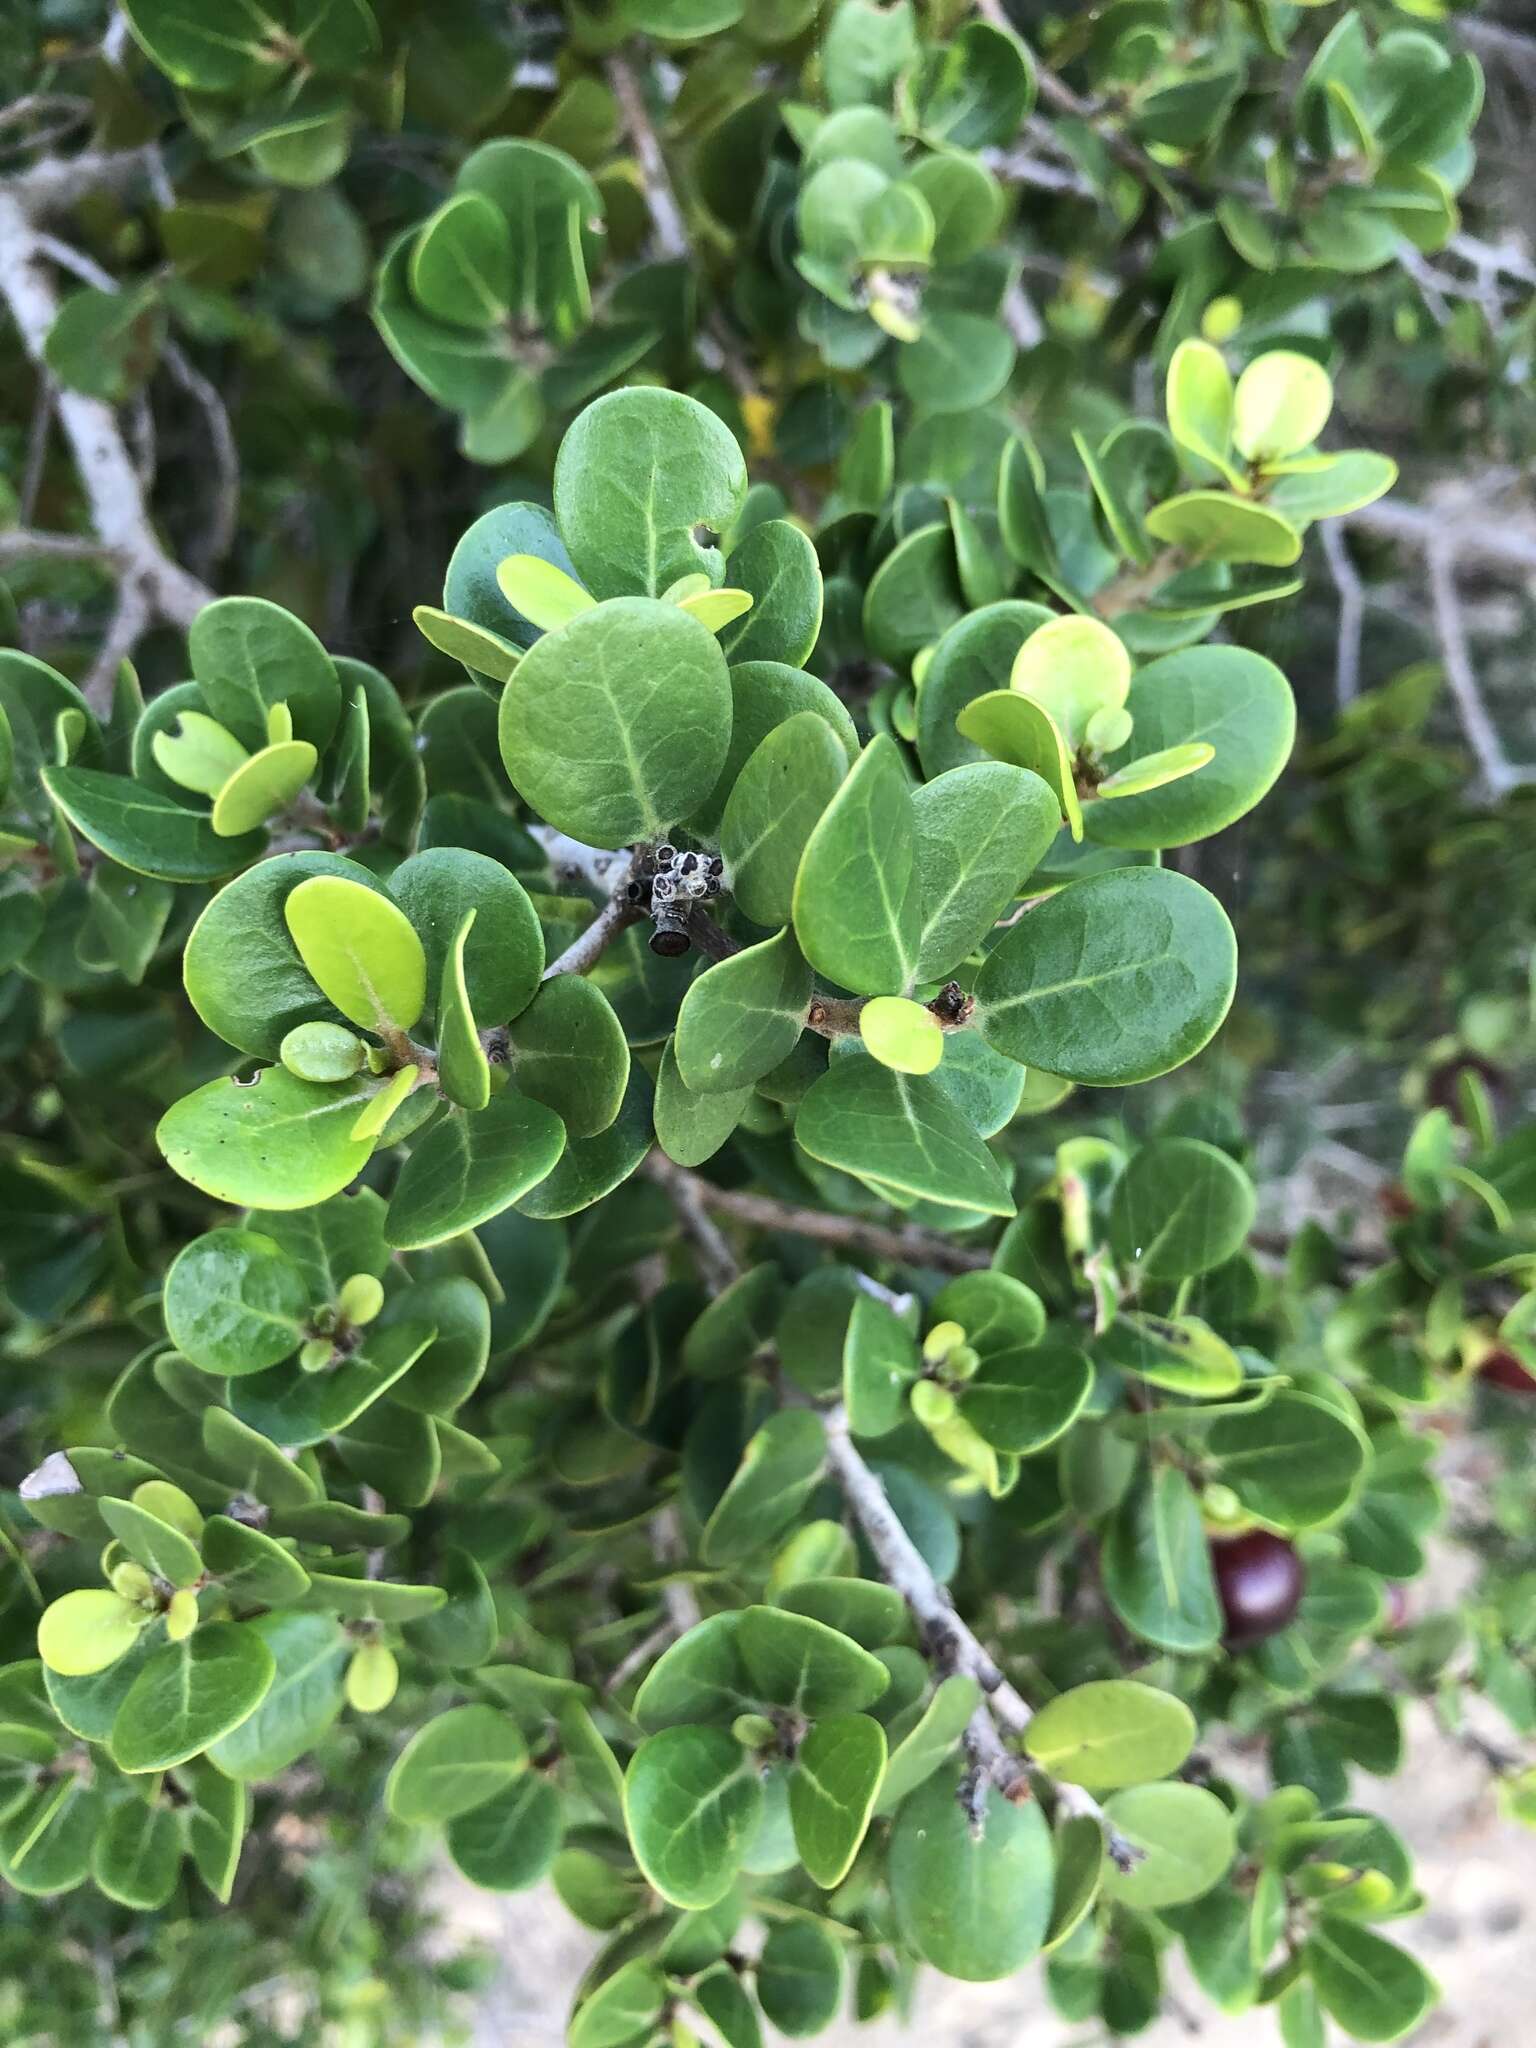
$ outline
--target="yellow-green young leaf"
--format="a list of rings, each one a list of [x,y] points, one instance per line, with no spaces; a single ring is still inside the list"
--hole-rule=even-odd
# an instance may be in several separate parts
[[[1240,452],[1251,464],[1264,465],[1284,460],[1315,443],[1333,408],[1333,387],[1327,371],[1314,358],[1279,349],[1258,357],[1239,377],[1234,398],[1233,437]]]
[[[1072,752],[1082,745],[1090,719],[1100,711],[1117,709],[1124,704],[1131,680],[1131,658],[1123,642],[1112,629],[1095,619],[1075,616],[1057,619],[1033,632],[1019,649],[1010,674],[1010,687],[1045,707]]]
[[[398,1663],[392,1651],[381,1641],[374,1640],[360,1645],[349,1662],[345,1676],[346,1701],[355,1711],[369,1714],[381,1711],[391,1703],[398,1685]]]
[[[437,1013],[439,1086],[450,1101],[467,1110],[481,1110],[489,1103],[491,1088],[490,1067],[480,1040],[465,980],[464,949],[478,914],[471,908],[460,925],[444,964]]]
[[[69,1592],[46,1607],[38,1623],[37,1652],[48,1669],[67,1677],[87,1676],[106,1669],[131,1649],[152,1615],[113,1590],[92,1588]]]
[[[413,1063],[397,1070],[385,1085],[378,1090],[359,1112],[348,1134],[353,1142],[374,1142],[396,1111],[411,1093],[419,1076],[419,1066]]]
[[[266,735],[269,746],[290,742],[294,737],[292,712],[286,701],[277,701],[268,707],[266,723]]]
[[[726,626],[749,611],[754,601],[751,593],[740,589],[724,588],[693,593],[679,600],[680,605],[713,632],[718,633]]]
[[[421,941],[405,915],[390,899],[343,877],[320,875],[302,882],[285,898],[284,919],[306,968],[325,996],[352,1022],[376,1031],[407,1031],[418,1021],[426,1002],[426,957]]]
[[[1198,771],[1214,758],[1215,750],[1211,743],[1202,741],[1188,743],[1143,756],[1099,783],[1096,794],[1101,798],[1109,799],[1129,797],[1162,787]]]
[[[959,734],[998,760],[1034,772],[1048,785],[1075,840],[1082,840],[1084,815],[1076,787],[1072,760],[1064,736],[1045,707],[1030,697],[1011,688],[985,692],[964,705],[954,721]]]
[[[213,798],[249,757],[247,749],[225,727],[203,713],[187,710],[178,714],[176,731],[157,730],[151,738],[152,755],[164,773],[180,786]]]
[[[867,1050],[883,1065],[901,1072],[919,1075],[931,1073],[943,1060],[944,1034],[936,1016],[925,1006],[905,997],[887,996],[871,998],[859,1012],[860,1035]]]
[[[1054,1776],[1099,1793],[1170,1776],[1184,1762],[1194,1744],[1197,1726],[1187,1706],[1173,1695],[1130,1679],[1088,1682],[1059,1695],[1036,1713],[1025,1736],[1026,1751]]]
[[[383,1308],[385,1297],[381,1282],[372,1273],[360,1273],[349,1276],[337,1295],[338,1312],[346,1322],[355,1327],[364,1326],[376,1319]]]
[[[385,1783],[385,1803],[394,1818],[414,1824],[444,1821],[484,1803],[505,1789],[527,1766],[527,1747],[516,1721],[507,1713],[488,1705],[474,1704],[451,1709],[419,1728],[399,1755]]]
[[[1181,343],[1170,360],[1166,388],[1166,405],[1169,429],[1175,441],[1194,456],[1221,471],[1236,486],[1240,475],[1230,460],[1234,396],[1232,377],[1219,350],[1205,341],[1189,339]]]
[[[671,1905],[701,1911],[716,1904],[729,1889],[760,1823],[764,1796],[759,1766],[726,1729],[680,1725],[644,1739],[633,1755],[624,1780],[624,1818],[637,1863],[655,1890]]]
[[[417,628],[432,646],[492,680],[503,683],[509,680],[524,651],[491,629],[433,606],[417,605],[411,614]]]
[[[213,830],[222,837],[234,837],[256,828],[290,802],[308,783],[318,761],[317,751],[310,742],[291,740],[264,748],[237,767],[216,794],[211,817]]]
[[[1300,559],[1301,535],[1286,519],[1264,506],[1217,491],[1197,490],[1182,494],[1150,509],[1146,517],[1147,530],[1154,539],[1183,551],[1194,563],[1246,563],[1285,568]]]
[[[182,1587],[173,1594],[166,1609],[165,1622],[167,1638],[172,1643],[184,1641],[196,1629],[200,1616],[197,1594],[189,1588]]]
[[[554,631],[579,614],[593,608],[597,600],[572,577],[554,563],[534,554],[513,554],[501,562],[497,569],[497,581],[504,595],[520,614],[543,631]]]

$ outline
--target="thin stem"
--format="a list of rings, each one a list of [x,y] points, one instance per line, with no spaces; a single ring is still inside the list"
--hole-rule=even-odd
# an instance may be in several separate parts
[[[639,921],[641,912],[620,894],[609,900],[589,926],[555,959],[546,966],[542,979],[548,981],[563,974],[583,974],[593,967],[609,944],[630,926]]]
[[[945,1236],[911,1225],[894,1227],[785,1203],[776,1198],[746,1191],[724,1189],[655,1155],[650,1170],[671,1192],[684,1183],[697,1206],[760,1229],[804,1237],[850,1251],[917,1266],[958,1273],[986,1268],[991,1263],[990,1250],[961,1244]]]
[[[606,72],[641,172],[658,249],[666,260],[683,260],[689,255],[689,237],[658,137],[647,110],[642,85],[627,59],[616,54],[608,59]]]

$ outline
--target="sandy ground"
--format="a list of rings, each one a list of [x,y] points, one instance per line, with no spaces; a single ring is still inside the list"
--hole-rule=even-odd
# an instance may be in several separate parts
[[[1408,1764],[1395,1780],[1358,1779],[1354,1796],[1398,1825],[1415,1850],[1429,1911],[1390,1930],[1420,1955],[1445,1990],[1443,2005],[1411,2039],[1418,2048],[1530,2048],[1536,2041],[1536,1834],[1499,1819],[1484,1765],[1434,1730],[1426,1713],[1410,1714]],[[547,1889],[504,1899],[455,1883],[443,1902],[457,1934],[481,1937],[500,1959],[498,1974],[475,2019],[474,2048],[552,2048],[563,2041],[568,1997],[594,1945]],[[819,2038],[828,2048],[903,2048],[920,2037],[932,2048],[1083,2048],[1096,2038],[1083,2027],[1069,2027],[1049,2010],[1035,1970],[1001,1983],[971,1987],[927,1975],[912,2028],[885,2022],[873,2027],[839,2026]],[[1137,2040],[1155,2048],[1198,2042],[1202,2048],[1245,2048],[1279,2041],[1268,2014],[1224,2020],[1175,1974],[1172,1988],[1179,2007]]]

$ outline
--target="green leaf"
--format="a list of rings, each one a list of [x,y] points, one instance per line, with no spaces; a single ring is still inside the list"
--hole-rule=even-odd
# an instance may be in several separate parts
[[[274,74],[275,60],[255,20],[237,0],[210,0],[207,6],[183,0],[133,0],[123,8],[134,36],[154,64],[178,86],[208,92],[243,94],[256,90]]]
[[[701,1556],[708,1565],[729,1565],[745,1561],[761,1553],[793,1523],[821,1474],[825,1459],[825,1433],[819,1417],[806,1410],[787,1410],[770,1417],[748,1442],[736,1471],[705,1525],[701,1541]]]
[[[772,519],[752,528],[730,554],[724,569],[725,582],[752,595],[752,607],[719,630],[721,650],[733,666],[750,661],[771,661],[799,668],[810,655],[822,624],[824,582],[814,546],[806,534],[786,519]]]
[[[870,743],[809,836],[794,883],[793,904],[797,940],[812,967],[857,994],[905,993],[914,978],[922,934],[922,880],[916,856],[915,818],[907,777],[894,741],[879,734]]]
[[[1333,405],[1333,387],[1327,372],[1314,358],[1284,349],[1263,354],[1248,365],[1238,380],[1233,406],[1233,437],[1240,454],[1252,464],[1265,465],[1285,460],[1313,444],[1326,424]]]
[[[785,929],[772,939],[750,947],[710,967],[689,985],[679,1010],[674,1045],[680,1076],[689,1088],[704,1095],[751,1086],[787,1058],[801,1038],[813,991],[813,976],[791,930]]]
[[[1195,563],[1248,563],[1285,568],[1299,559],[1302,545],[1300,534],[1286,519],[1264,506],[1217,491],[1195,490],[1164,501],[1146,514],[1146,530],[1155,540],[1181,550]]]
[[[919,1375],[920,1366],[916,1343],[907,1328],[885,1303],[860,1289],[847,1321],[842,1353],[843,1396],[852,1433],[862,1437],[878,1437],[896,1429],[905,1417],[907,1391]]]
[[[1036,775],[1052,793],[1061,819],[1068,823],[1075,841],[1082,837],[1083,816],[1071,757],[1065,737],[1047,709],[1029,696],[1009,688],[974,697],[960,708],[955,722],[962,738],[1000,761]]]
[[[570,2048],[627,2048],[627,2044],[649,2038],[667,1995],[666,1981],[659,1967],[649,1959],[633,1958],[609,1975],[580,2003],[572,2019],[567,2038]]]
[[[168,882],[194,883],[218,880],[257,857],[265,846],[264,834],[249,832],[232,839],[218,835],[209,817],[127,777],[76,767],[43,767],[40,780],[64,817],[88,840],[124,868]]]
[[[1263,1409],[1219,1418],[1208,1433],[1207,1446],[1224,1482],[1232,1486],[1248,1511],[1287,1529],[1305,1529],[1330,1520],[1353,1501],[1370,1458],[1369,1443],[1360,1427],[1331,1403],[1311,1393],[1289,1389],[1278,1394]]]
[[[677,1165],[689,1168],[702,1164],[717,1153],[737,1127],[752,1098],[751,1087],[705,1093],[689,1089],[678,1066],[674,1048],[676,1039],[669,1038],[664,1048],[657,1079],[654,1112],[656,1140],[663,1153]]]
[[[1107,1852],[1102,1825],[1094,1814],[1072,1816],[1056,1828],[1056,1869],[1050,1920],[1045,1943],[1047,1952],[1064,1945],[1086,1918],[1099,1894]]]
[[[274,1678],[254,1713],[207,1748],[210,1760],[224,1775],[246,1782],[274,1778],[318,1744],[339,1713],[343,1703],[343,1673],[352,1646],[336,1621],[327,1614],[275,1612],[259,1616],[246,1627],[264,1642],[274,1661]]]
[[[507,1713],[482,1703],[451,1708],[418,1728],[398,1756],[385,1783],[385,1804],[395,1819],[411,1824],[442,1823],[482,1805],[503,1792],[528,1766],[527,1746],[515,1720]]]
[[[201,1880],[221,1904],[229,1903],[247,1822],[248,1795],[243,1785],[225,1778],[205,1762],[183,1767],[182,1781],[190,1787],[191,1802],[185,1810],[187,1852]]]
[[[222,1039],[259,1059],[277,1060],[286,1033],[303,1022],[340,1020],[300,960],[282,913],[286,899],[305,879],[320,875],[342,877],[372,889],[379,886],[367,870],[334,854],[302,851],[261,861],[223,888],[203,912],[189,938],[182,966],[187,992],[200,1018]]]
[[[564,1824],[561,1796],[553,1784],[528,1772],[489,1800],[450,1820],[445,1837],[450,1858],[463,1875],[480,1888],[507,1893],[526,1889],[544,1878],[559,1848]]]
[[[262,1070],[249,1084],[226,1078],[208,1083],[175,1103],[157,1125],[156,1140],[169,1165],[183,1178],[213,1197],[240,1206],[301,1209],[339,1192],[353,1180],[371,1155],[373,1143],[353,1140],[352,1126],[378,1086],[363,1077],[336,1086],[302,1082],[279,1066]]]
[[[334,664],[310,629],[280,606],[259,598],[230,596],[205,606],[187,632],[192,671],[201,688],[209,712],[253,751],[269,742],[268,716],[274,705],[285,704],[292,719],[291,737],[323,751],[333,736],[341,711],[341,691]]]
[[[1298,527],[1325,518],[1339,517],[1370,505],[1393,488],[1398,478],[1398,466],[1390,457],[1367,450],[1344,450],[1285,466],[1266,493],[1266,504]]]
[[[1031,1456],[1064,1435],[1086,1406],[1093,1386],[1092,1365],[1079,1346],[1059,1334],[1031,1344],[999,1343],[982,1346],[982,1364],[959,1393],[961,1418],[993,1448],[1015,1456]]]
[[[534,644],[505,688],[498,724],[502,758],[515,789],[549,824],[590,845],[607,846],[657,838],[692,814],[710,793],[726,759],[731,724],[731,693],[724,656],[710,631],[675,605],[635,596],[596,606]]]
[[[510,1027],[508,1061],[517,1090],[558,1114],[572,1143],[609,1129],[619,1114],[631,1073],[630,1050],[619,1018],[600,988],[582,976],[563,974],[546,981]]]
[[[832,1889],[846,1876],[868,1827],[886,1763],[887,1746],[884,1728],[865,1714],[849,1713],[819,1721],[800,1745],[789,1780],[789,1800],[797,1850],[810,1877],[824,1889]]]
[[[635,1172],[653,1143],[652,1086],[645,1068],[632,1064],[618,1116],[608,1128],[590,1137],[570,1142],[552,1170],[517,1201],[522,1214],[547,1221],[562,1218],[588,1208],[616,1189]]]
[[[118,1768],[130,1773],[164,1770],[194,1757],[241,1724],[258,1708],[274,1677],[275,1663],[268,1645],[249,1625],[227,1622],[203,1623],[186,1641],[166,1644],[152,1655],[135,1678],[111,1726],[110,1749]]]
[[[955,1750],[981,1699],[981,1689],[973,1678],[955,1673],[941,1681],[921,1714],[892,1751],[878,1794],[876,1810],[883,1815],[894,1811],[903,1800],[930,1777]]]
[[[537,916],[525,888],[498,860],[460,847],[436,846],[416,854],[397,867],[389,881],[389,893],[422,941],[427,963],[426,982],[429,1000],[440,988],[467,913],[474,911],[476,920],[463,949],[463,977],[469,1005],[481,1025],[498,1025],[519,1014],[536,994],[544,966],[544,943]]]
[[[303,881],[287,895],[283,906],[284,918],[305,967],[326,998],[351,1022],[380,1033],[408,1031],[420,1018],[426,1001],[426,958],[421,942],[404,913],[385,896],[339,876],[316,876]]]
[[[566,1145],[565,1128],[553,1112],[508,1087],[477,1114],[458,1113],[442,1118],[413,1148],[400,1174],[391,1200],[386,1235],[396,1249],[417,1250],[444,1242],[494,1217],[545,1178],[560,1159]]]
[[[976,949],[1045,856],[1059,829],[1060,811],[1051,787],[1027,770],[1000,762],[977,762],[936,775],[914,793],[913,805],[917,826],[917,863],[922,892],[922,917],[915,973],[919,982],[943,979]]]
[[[1114,1513],[1102,1544],[1101,1567],[1105,1593],[1116,1614],[1134,1634],[1158,1647],[1186,1655],[1215,1648],[1223,1625],[1200,1507],[1188,1479],[1174,1467],[1163,1465],[1139,1480]]]
[[[421,226],[410,257],[410,283],[413,294],[425,312],[457,326],[480,330],[507,319],[513,296],[511,237],[505,215],[485,196],[472,192],[453,195]]]
[[[810,1617],[777,1607],[755,1605],[741,1611],[735,1641],[745,1671],[758,1699],[814,1720],[824,1715],[858,1714],[886,1692],[890,1675],[879,1659],[838,1630]]]
[[[206,1525],[202,1547],[204,1564],[236,1603],[279,1608],[302,1598],[310,1583],[308,1574],[289,1550],[264,1533],[226,1516],[212,1516]],[[205,1415],[204,1436],[207,1441],[209,1420],[216,1415],[222,1417],[224,1429],[239,1430],[248,1438],[262,1441],[225,1411],[210,1411]],[[270,1445],[266,1447],[273,1463],[288,1464],[282,1453]],[[264,1499],[264,1495],[251,1487],[253,1498]]]
[[[166,1904],[175,1888],[182,1854],[182,1839],[175,1812],[167,1804],[130,1797],[115,1803],[97,1834],[91,1852],[91,1880],[110,1898],[137,1911],[153,1911]]]
[[[1196,1723],[1186,1704],[1172,1695],[1133,1680],[1104,1680],[1079,1685],[1059,1695],[1035,1713],[1025,1736],[1025,1750],[1053,1776],[1099,1793],[1170,1776],[1187,1759],[1196,1739]]]
[[[489,1104],[491,1089],[490,1067],[480,1040],[466,985],[464,951],[478,914],[472,909],[466,913],[445,966],[438,1003],[438,1077],[442,1093],[456,1106],[471,1112],[482,1110]]]
[[[692,1721],[717,1721],[728,1725],[741,1712],[756,1705],[736,1643],[740,1612],[734,1608],[712,1616],[688,1629],[652,1666],[636,1696],[633,1708],[634,1719],[648,1734]]]
[[[1103,1876],[1107,1895],[1139,1910],[1156,1910],[1200,1897],[1219,1883],[1231,1866],[1236,1847],[1236,1828],[1232,1814],[1212,1792],[1200,1786],[1178,1783],[1146,1784],[1113,1794],[1105,1803],[1106,1820],[1144,1855],[1127,1872],[1110,1863]]]
[[[1295,707],[1289,685],[1274,664],[1247,649],[1200,646],[1151,661],[1135,675],[1126,704],[1134,722],[1131,740],[1105,761],[1112,778],[1161,753],[1202,742],[1213,747],[1213,757],[1192,776],[1136,794],[1088,805],[1084,814],[1088,837],[1102,844],[1141,849],[1173,847],[1197,841],[1225,828],[1254,807],[1273,785],[1290,754],[1295,734]]]
[[[819,2034],[834,2020],[842,2001],[844,1986],[844,1951],[826,1924],[809,1918],[778,1922],[771,1927],[758,1961],[755,1989],[765,2017],[781,2033],[793,2039]]]
[[[748,487],[745,465],[737,440],[717,416],[692,398],[652,387],[612,392],[585,408],[564,436],[555,465],[554,500],[557,523],[582,581],[600,598],[634,595],[656,597],[685,574],[704,572],[713,587],[722,581],[723,562],[717,546],[697,537],[699,529],[717,535],[730,529]]]
[[[408,1377],[391,1390],[397,1403],[429,1414],[449,1416],[478,1386],[489,1358],[492,1326],[491,1309],[483,1286],[461,1274],[447,1274],[415,1284],[386,1303],[377,1327],[382,1330],[399,1322],[434,1325],[437,1334],[428,1350],[417,1360]]]
[[[746,762],[727,799],[720,826],[720,844],[732,893],[743,914],[765,927],[781,927],[790,921],[796,875],[807,840],[839,789],[848,767],[840,740],[823,718],[809,709],[796,714],[771,731]]]
[[[311,1302],[301,1271],[272,1239],[256,1231],[224,1228],[202,1234],[182,1249],[166,1276],[162,1305],[170,1341],[192,1364],[207,1372],[228,1376],[263,1370],[292,1355],[304,1338]]]
[[[929,314],[917,339],[899,353],[898,374],[902,388],[916,406],[929,413],[967,412],[991,403],[1005,388],[1016,361],[1016,348],[1005,326],[989,315],[941,306]]]
[[[1168,1072],[1205,1046],[1225,1016],[1235,987],[1236,947],[1230,923],[1217,901],[1197,884],[1168,870],[1145,868],[1112,871],[1076,882],[1030,912],[995,947],[976,982],[977,1022],[989,1045],[1021,1063],[1094,1085],[1122,1085]]]
[[[434,1326],[412,1319],[369,1328],[360,1347],[342,1361],[318,1373],[307,1373],[296,1361],[229,1383],[230,1404],[240,1419],[276,1443],[300,1448],[347,1428],[394,1384],[433,1343]]]
[[[1234,1255],[1245,1242],[1255,1216],[1255,1194],[1247,1175],[1227,1154],[1198,1139],[1163,1138],[1140,1148],[1116,1183],[1110,1206],[1109,1235],[1116,1258],[1150,1280],[1175,1281],[1208,1272]]]
[[[957,1772],[948,1767],[935,1772],[900,1806],[888,1848],[888,1879],[898,1930],[910,1949],[944,1975],[976,1983],[1011,1976],[1038,1953],[1046,1931],[1052,1888],[1051,1837],[1037,1804],[1012,1805],[988,1785],[980,1835],[975,1835],[958,1796]]]
[[[841,1055],[803,1097],[795,1123],[796,1142],[815,1159],[900,1194],[994,1215],[1011,1215],[1015,1208],[1005,1174],[936,1079],[899,1073],[860,1052]]]
[[[97,1505],[103,1520],[122,1548],[148,1571],[177,1588],[194,1586],[203,1576],[203,1563],[196,1543],[181,1531],[132,1500],[104,1498]]]
[[[1135,1375],[1150,1384],[1197,1399],[1216,1399],[1237,1392],[1244,1382],[1243,1363],[1228,1344],[1196,1317],[1166,1318],[1142,1311],[1123,1311],[1094,1346],[1094,1355],[1100,1362]]]
[[[1355,2040],[1369,2043],[1396,2040],[1416,2027],[1440,1997],[1439,1987],[1417,1959],[1371,1930],[1333,1915],[1319,1919],[1306,1941],[1303,1952],[1314,1989],[1326,2012]]]
[[[762,1814],[763,1790],[756,1762],[728,1731],[716,1728],[674,1727],[645,1738],[632,1757],[625,1778],[623,1815],[638,1865],[654,1889],[672,1905],[699,1911],[715,1904],[730,1888]]]

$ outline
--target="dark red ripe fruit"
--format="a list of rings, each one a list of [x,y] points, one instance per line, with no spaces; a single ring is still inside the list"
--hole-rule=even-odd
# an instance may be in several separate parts
[[[1477,1369],[1482,1379],[1508,1393],[1528,1396],[1536,1393],[1536,1379],[1513,1353],[1503,1349],[1495,1349],[1483,1358]]]
[[[1225,1641],[1230,1648],[1247,1648],[1279,1632],[1294,1618],[1305,1588],[1305,1572],[1294,1546],[1284,1538],[1264,1530],[1252,1530],[1236,1537],[1213,1542],[1211,1552],[1217,1588],[1226,1622]]]

